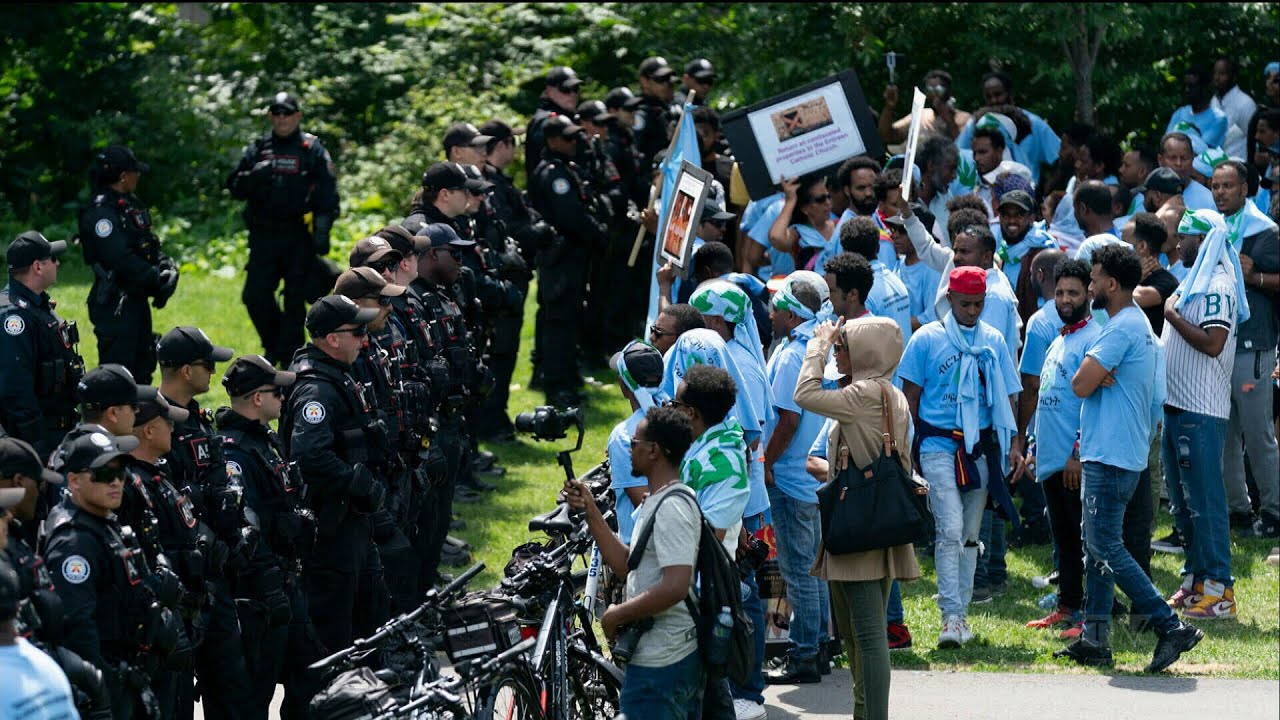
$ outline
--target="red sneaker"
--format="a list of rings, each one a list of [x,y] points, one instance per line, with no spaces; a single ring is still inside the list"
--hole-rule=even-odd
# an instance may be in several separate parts
[[[912,637],[908,628],[904,623],[898,622],[889,622],[887,628],[888,646],[890,650],[895,650],[908,649],[912,647],[913,643]]]

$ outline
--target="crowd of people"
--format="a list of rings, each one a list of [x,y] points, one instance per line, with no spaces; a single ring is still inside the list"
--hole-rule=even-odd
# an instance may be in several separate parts
[[[1060,133],[1014,101],[1014,79],[998,71],[982,78],[983,107],[963,113],[951,99],[951,74],[937,69],[923,77],[930,99],[915,160],[857,156],[828,173],[783,179],[776,195],[750,200],[733,181],[735,159],[705,98],[714,90],[715,67],[696,58],[678,75],[663,57],[639,64],[639,95],[624,86],[584,102],[572,68],[554,67],[527,128],[497,119],[448,127],[442,160],[426,168],[405,217],[356,242],[344,271],[325,259],[339,203],[332,160],[318,138],[302,131],[300,101],[282,92],[267,103],[272,129],[252,143],[226,184],[245,203],[250,252],[243,299],[265,352],[238,355],[190,325],[153,335],[151,312],[174,297],[180,277],[136,192],[147,165],[119,144],[95,156],[89,204],[79,213],[80,247],[96,278],[87,301],[101,365],[85,372],[76,326],[59,319],[51,294],[67,242],[25,231],[8,246],[9,285],[0,297],[0,464],[0,659],[24,679],[0,689],[0,707],[40,716],[189,717],[197,697],[207,718],[265,717],[277,684],[284,684],[286,716],[305,717],[320,680],[307,666],[416,604],[470,553],[449,531],[466,524],[453,503],[477,501],[503,470],[478,441],[513,438],[507,405],[532,267],[538,276],[533,378],[553,405],[581,405],[584,369],[609,363],[633,412],[608,437],[616,533],[579,483],[567,489],[626,592],[600,619],[606,637],[651,618],[626,668],[621,709],[632,718],[765,718],[764,685],[819,682],[831,669],[833,624],[849,653],[856,718],[888,717],[889,649],[912,646],[898,584],[921,576],[917,553],[933,552],[940,649],[971,643],[970,608],[1007,592],[1007,545],[1052,542],[1055,556],[1046,616],[1027,623],[1071,642],[1055,655],[1084,665],[1111,665],[1110,628],[1119,616],[1157,637],[1149,672],[1164,670],[1205,637],[1195,624],[1236,617],[1230,534],[1280,537],[1280,488],[1273,400],[1280,284],[1280,62],[1265,67],[1267,97],[1257,104],[1241,91],[1230,58],[1183,74],[1186,105],[1173,111],[1163,137],[1123,148],[1110,133],[1078,123]],[[738,559],[775,551],[788,603],[788,652],[777,667],[765,667],[766,615],[755,565],[743,563],[742,604],[755,629],[751,673],[740,683],[705,672],[690,604],[701,519]],[[877,458],[887,438],[927,487],[936,531],[922,542],[838,555],[824,547],[817,496],[821,484]],[[691,96],[701,164],[714,177],[688,269],[627,262],[639,227],[647,229],[638,256],[652,258],[658,214],[648,200],[681,110],[677,79]],[[1185,555],[1179,588],[1156,588],[1148,566],[1152,549]],[[891,147],[906,135],[889,88],[878,130]],[[231,404],[213,414],[199,405],[221,363],[231,362],[221,378]],[[1152,543],[1157,498],[1168,501],[1175,532]],[[525,146],[525,191],[505,173]],[[646,319],[644,292],[658,286],[658,316]]]

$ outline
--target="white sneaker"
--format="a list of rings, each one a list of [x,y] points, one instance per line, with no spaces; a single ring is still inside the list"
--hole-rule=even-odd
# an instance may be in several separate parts
[[[969,626],[966,618],[959,618],[958,623],[959,641],[961,645],[966,644],[974,638],[974,635]]]
[[[734,699],[733,703],[736,720],[765,720],[767,717],[767,712],[763,704],[743,699]]]
[[[964,641],[961,629],[963,622],[958,616],[946,616],[943,622],[943,628],[938,638],[938,649],[944,649],[957,648],[961,647]]]
[[[1051,584],[1048,575],[1042,576],[1034,576],[1031,580],[1032,588],[1041,589],[1047,588]]]

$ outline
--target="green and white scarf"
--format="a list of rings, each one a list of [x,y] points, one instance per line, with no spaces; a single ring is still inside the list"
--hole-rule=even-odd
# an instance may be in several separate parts
[[[680,476],[686,485],[698,493],[710,486],[722,482],[730,482],[733,489],[748,490],[748,477],[746,461],[746,447],[742,428],[736,420],[729,416],[725,421],[709,428],[695,440],[686,453],[679,469]]]

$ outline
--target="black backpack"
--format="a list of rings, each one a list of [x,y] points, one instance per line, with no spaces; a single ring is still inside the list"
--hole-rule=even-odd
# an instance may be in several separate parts
[[[315,695],[309,704],[311,715],[315,720],[365,720],[379,716],[394,709],[397,705],[388,685],[376,676],[372,670],[365,666],[338,674],[325,688]]]
[[[638,567],[653,531],[653,526],[662,503],[670,497],[678,495],[686,497],[699,512],[701,531],[694,577],[700,587],[696,605],[692,597],[686,595],[685,602],[697,629],[700,654],[706,671],[711,678],[727,677],[738,685],[748,685],[754,661],[754,626],[742,605],[740,573],[737,566],[701,512],[695,493],[684,485],[678,485],[658,500],[650,521],[633,540],[633,549],[628,559],[628,570],[633,571]],[[711,663],[709,656],[713,633],[722,607],[728,607],[734,622],[724,663]]]

